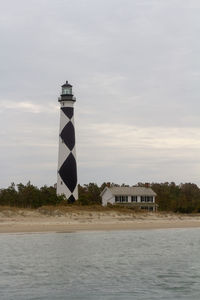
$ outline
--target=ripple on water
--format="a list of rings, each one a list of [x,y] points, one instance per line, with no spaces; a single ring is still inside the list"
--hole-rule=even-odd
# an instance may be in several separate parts
[[[93,300],[100,299],[109,300],[124,299],[148,300],[155,299],[200,299],[200,258],[199,254],[200,246],[199,229],[170,229],[168,230],[151,230],[125,231],[66,233],[61,234],[51,233],[46,234],[0,235],[1,250],[0,255],[1,266],[0,279],[0,300],[55,299],[82,299]]]

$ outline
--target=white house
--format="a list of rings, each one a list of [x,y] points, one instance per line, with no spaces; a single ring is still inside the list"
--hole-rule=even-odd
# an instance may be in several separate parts
[[[122,187],[112,186],[110,187],[105,187],[101,194],[102,200],[102,205],[105,206],[108,204],[116,205],[120,205],[138,208],[138,209],[142,209],[150,211],[156,211],[157,207],[157,205],[155,202],[156,193],[150,188],[148,187]]]

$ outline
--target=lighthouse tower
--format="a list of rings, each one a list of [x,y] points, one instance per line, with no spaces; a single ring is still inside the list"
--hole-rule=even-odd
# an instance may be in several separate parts
[[[60,103],[60,121],[59,144],[58,166],[57,189],[57,194],[60,195],[64,194],[68,200],[72,203],[78,199],[77,174],[76,154],[75,147],[75,140],[74,117],[74,104],[76,100],[72,92],[72,86],[67,81],[62,87],[62,91],[60,97],[57,99]]]

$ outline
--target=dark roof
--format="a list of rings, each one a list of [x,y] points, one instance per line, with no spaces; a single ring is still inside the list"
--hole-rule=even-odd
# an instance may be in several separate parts
[[[71,87],[73,86],[69,84],[67,80],[66,83],[61,86],[64,87]]]

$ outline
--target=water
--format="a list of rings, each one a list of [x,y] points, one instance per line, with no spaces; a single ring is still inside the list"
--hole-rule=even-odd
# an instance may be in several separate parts
[[[101,300],[152,299],[194,299],[200,299],[200,229],[170,229],[168,230],[156,230],[97,232],[33,234],[0,234],[0,300],[13,300],[46,299],[50,300],[63,299]]]

